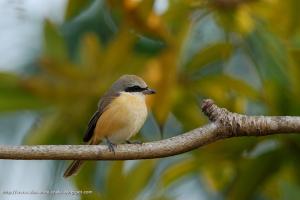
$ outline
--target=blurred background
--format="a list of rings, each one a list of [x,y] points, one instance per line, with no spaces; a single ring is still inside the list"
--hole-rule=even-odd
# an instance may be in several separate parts
[[[211,97],[219,105],[235,112],[257,115],[300,115],[300,18],[299,14],[300,4],[299,0],[187,0],[121,0],[0,0],[0,144],[18,145],[23,144],[35,145],[42,144],[80,144],[89,119],[96,108],[98,99],[114,80],[123,74],[136,74],[144,78],[149,85],[158,91],[148,102],[151,113],[140,133],[138,140],[151,141],[171,137],[208,123],[199,106],[202,99]],[[170,200],[231,199],[236,200],[257,199],[261,200],[286,199],[291,200],[300,198],[300,137],[296,135],[277,135],[259,138],[248,137],[223,140],[181,155],[156,160],[88,162],[76,177],[63,180],[62,175],[69,161],[0,161],[0,199],[47,199]],[[93,191],[87,195],[6,195],[3,191]]]

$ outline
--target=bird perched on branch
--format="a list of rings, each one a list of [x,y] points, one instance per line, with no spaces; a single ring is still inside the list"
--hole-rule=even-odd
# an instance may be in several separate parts
[[[135,75],[124,75],[114,82],[110,89],[103,95],[98,104],[98,108],[90,120],[86,132],[84,136],[83,141],[90,145],[94,145],[98,144],[105,139],[108,145],[110,151],[114,152],[114,146],[118,143],[126,142],[130,143],[129,139],[137,133],[145,122],[147,115],[147,108],[145,100],[145,95],[155,94],[155,91],[149,88],[143,79]],[[64,173],[65,178],[75,174],[83,163],[83,160],[74,160]]]

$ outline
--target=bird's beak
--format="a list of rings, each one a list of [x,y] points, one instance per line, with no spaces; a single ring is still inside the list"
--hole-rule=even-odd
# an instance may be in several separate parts
[[[144,93],[142,94],[149,95],[154,94],[157,92],[155,90],[148,88],[142,92]]]

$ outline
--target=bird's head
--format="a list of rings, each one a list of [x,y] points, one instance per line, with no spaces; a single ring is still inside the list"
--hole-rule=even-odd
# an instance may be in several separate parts
[[[138,76],[134,75],[122,75],[118,80],[114,82],[111,89],[115,92],[126,92],[136,94],[148,95],[157,93],[155,91],[155,90],[148,88],[148,87],[144,80]]]

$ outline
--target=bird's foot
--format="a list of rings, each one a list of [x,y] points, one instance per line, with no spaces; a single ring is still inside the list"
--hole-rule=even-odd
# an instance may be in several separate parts
[[[110,152],[113,152],[115,155],[115,147],[118,145],[113,143],[107,138],[106,137],[106,141]]]
[[[129,144],[143,144],[143,142],[138,140],[134,141],[126,140],[126,143]]]

